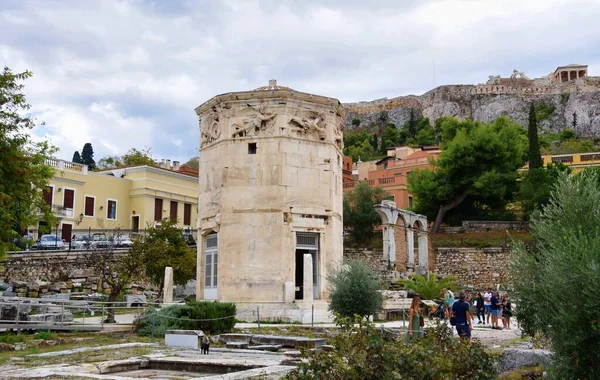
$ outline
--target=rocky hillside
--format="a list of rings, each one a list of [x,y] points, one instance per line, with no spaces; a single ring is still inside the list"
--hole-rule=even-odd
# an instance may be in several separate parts
[[[533,101],[538,105],[543,104],[550,112],[549,117],[539,123],[541,131],[559,131],[567,127],[572,129],[574,114],[576,119],[576,133],[581,136],[592,137],[600,137],[600,77],[587,77],[565,83],[540,86],[533,81],[526,83],[521,82],[515,83],[507,79],[500,83],[489,85],[451,85],[438,87],[420,96],[411,95],[389,99],[385,98],[368,102],[348,103],[344,105],[347,110],[346,125],[347,130],[353,129],[352,120],[359,119],[361,127],[376,124],[382,112],[387,112],[388,122],[400,127],[408,121],[411,108],[417,114],[428,118],[433,122],[442,116],[452,116],[460,118],[471,118],[478,121],[490,121],[499,116],[506,115],[526,127],[528,118],[529,104]]]

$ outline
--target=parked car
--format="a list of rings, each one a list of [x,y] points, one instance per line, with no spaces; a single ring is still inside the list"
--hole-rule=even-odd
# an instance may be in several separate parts
[[[92,237],[91,246],[93,248],[108,248],[110,244],[109,240],[106,236],[105,234],[94,233]]]
[[[121,248],[126,247],[132,247],[133,245],[133,241],[126,235],[119,235],[112,237],[109,239],[114,246],[117,247]]]
[[[48,235],[42,235],[37,245],[37,249],[48,250],[60,250],[65,249],[65,244],[62,239],[61,239],[55,235],[46,234]]]
[[[92,239],[90,235],[89,235],[77,234],[79,235],[74,235],[71,241],[71,248],[74,249],[90,249],[92,245]]]

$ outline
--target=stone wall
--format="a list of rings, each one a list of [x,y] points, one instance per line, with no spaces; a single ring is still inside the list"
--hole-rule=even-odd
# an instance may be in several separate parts
[[[94,252],[78,251],[66,251],[62,252],[31,252],[8,255],[5,261],[1,263],[0,278],[6,283],[12,285],[13,289],[17,296],[26,297],[35,297],[59,293],[79,292],[85,294],[100,292],[109,290],[108,284],[102,282],[100,277],[85,265],[85,257]],[[145,288],[149,286],[146,280],[140,284],[136,284],[136,288]]]
[[[509,255],[509,250],[504,248],[437,248],[436,273],[443,276],[452,275],[458,277],[458,284],[464,287],[472,287],[476,289],[483,289],[490,286],[494,287],[498,284],[505,284],[507,281],[507,267]]]
[[[485,232],[496,231],[506,231],[506,230],[523,232],[525,231],[529,231],[529,225],[527,222],[519,221],[463,221],[461,227],[441,227],[440,232],[448,234],[463,233]]]

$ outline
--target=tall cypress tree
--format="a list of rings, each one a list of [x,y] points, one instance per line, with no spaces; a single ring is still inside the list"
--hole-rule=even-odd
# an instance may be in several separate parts
[[[537,127],[537,119],[536,115],[535,106],[533,101],[530,106],[529,117],[528,131],[529,153],[528,157],[529,161],[529,168],[534,169],[543,167],[543,160],[541,156]]]
[[[88,166],[90,170],[94,170],[96,168],[96,164],[94,159],[93,158],[93,154],[94,154],[92,146],[92,144],[88,142],[88,143],[84,144],[81,154],[82,163]]]
[[[73,155],[72,162],[77,163],[83,163],[79,152],[77,151],[75,151]]]

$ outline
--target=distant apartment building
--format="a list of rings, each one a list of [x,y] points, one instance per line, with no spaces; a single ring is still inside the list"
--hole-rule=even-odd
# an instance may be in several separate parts
[[[600,166],[600,152],[592,152],[588,153],[578,153],[555,155],[542,155],[544,167],[551,163],[555,164],[560,163],[570,168],[574,174],[583,171],[587,167],[596,166]],[[528,169],[528,164],[526,164],[522,170]]]
[[[356,163],[354,171],[355,175],[352,181],[348,181],[344,177],[344,191],[350,191],[360,182],[368,183],[371,186],[379,186],[389,193],[391,198],[399,208],[406,209],[412,207],[412,197],[409,193],[407,187],[407,179],[411,172],[417,169],[426,169],[431,168],[430,159],[439,157],[440,150],[437,146],[425,147],[412,147],[402,146],[388,149],[388,156],[378,161],[360,162]]]
[[[59,234],[69,243],[75,230],[113,230],[117,228],[135,233],[167,217],[177,221],[178,227],[195,230],[197,225],[197,195],[199,190],[198,171],[180,167],[176,160],[172,168],[170,162],[162,163],[163,167],[155,166],[134,166],[93,172],[88,170],[87,165],[49,158],[48,162],[55,170],[55,175],[43,191],[44,200],[51,206],[59,224],[51,226],[41,219],[31,230],[38,233],[34,235],[52,232]]]

